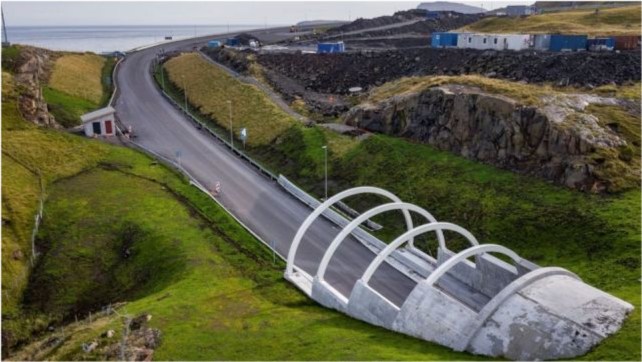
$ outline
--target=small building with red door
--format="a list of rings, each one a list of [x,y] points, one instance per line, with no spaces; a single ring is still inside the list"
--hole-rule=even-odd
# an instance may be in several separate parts
[[[83,125],[85,135],[89,137],[104,136],[114,136],[116,131],[115,118],[115,109],[110,106],[82,115],[81,118]]]

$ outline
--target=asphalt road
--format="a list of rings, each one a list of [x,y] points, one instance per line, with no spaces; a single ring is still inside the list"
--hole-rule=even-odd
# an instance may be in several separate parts
[[[218,198],[226,208],[268,243],[275,242],[277,253],[287,255],[291,241],[299,227],[312,210],[281,189],[276,183],[264,177],[205,133],[196,128],[159,93],[148,69],[160,47],[167,51],[178,50],[191,50],[194,45],[203,45],[206,39],[201,38],[160,45],[133,53],[121,64],[116,79],[119,90],[114,106],[123,123],[134,127],[138,143],[170,159],[175,159],[176,152],[180,150],[182,166],[208,188],[212,188],[217,181],[221,181],[222,191]],[[349,239],[338,249],[329,266],[325,280],[348,298],[356,281],[363,273],[374,257],[372,252],[354,239]],[[299,249],[295,264],[313,276],[326,248],[340,230],[333,224],[320,217],[308,231]],[[394,303],[400,306],[415,285],[414,281],[384,262],[369,284]],[[265,37],[288,36],[285,28],[269,30]]]

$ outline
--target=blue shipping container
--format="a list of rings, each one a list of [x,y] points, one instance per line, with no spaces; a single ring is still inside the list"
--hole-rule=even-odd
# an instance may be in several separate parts
[[[318,43],[317,46],[317,53],[340,53],[345,52],[345,46],[343,42],[339,42],[335,43]]]
[[[594,39],[588,39],[587,44],[589,50],[594,51],[610,51],[614,50],[615,46],[615,38],[596,38]]]
[[[549,50],[554,51],[578,51],[587,49],[587,35],[562,35],[554,34],[556,35],[551,35],[550,46]]]
[[[209,47],[220,47],[221,45],[220,41],[219,41],[211,40],[213,41],[209,41],[208,44]]]
[[[436,11],[428,11],[426,15],[427,18],[430,19],[436,19],[440,18],[440,13]]]
[[[441,32],[432,34],[432,39],[431,43],[433,48],[450,47],[456,47],[458,40],[458,33],[446,33]]]
[[[235,38],[228,38],[227,40],[226,38],[225,45],[228,46],[239,46],[240,44],[240,43],[239,39]]]

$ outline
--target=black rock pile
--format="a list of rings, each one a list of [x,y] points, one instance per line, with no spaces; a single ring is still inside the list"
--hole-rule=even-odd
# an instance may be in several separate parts
[[[560,53],[529,51],[518,52],[512,51],[485,51],[466,49],[413,48],[413,49],[372,52],[332,54],[260,54],[257,61],[263,66],[298,82],[307,89],[322,93],[347,94],[349,88],[357,86],[367,89],[404,76],[476,74],[516,81],[524,81],[530,83],[552,83],[556,85],[567,85],[579,87],[591,87],[614,83],[621,84],[633,81],[640,81],[641,52],[601,53],[580,52],[576,53]]]

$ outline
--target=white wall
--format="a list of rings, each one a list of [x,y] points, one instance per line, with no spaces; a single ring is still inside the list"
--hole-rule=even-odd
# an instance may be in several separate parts
[[[520,50],[527,49],[529,46],[530,35],[512,34],[481,34],[463,33],[458,36],[458,48],[467,48],[485,50],[491,49],[496,50]]]
[[[101,136],[107,135],[106,130],[105,121],[110,120],[112,124],[112,132],[108,135],[115,135],[115,127],[116,127],[114,114],[110,114],[96,118],[90,121],[87,121],[84,125],[84,131],[86,136],[90,137],[94,137],[93,126],[93,122],[101,122]]]

